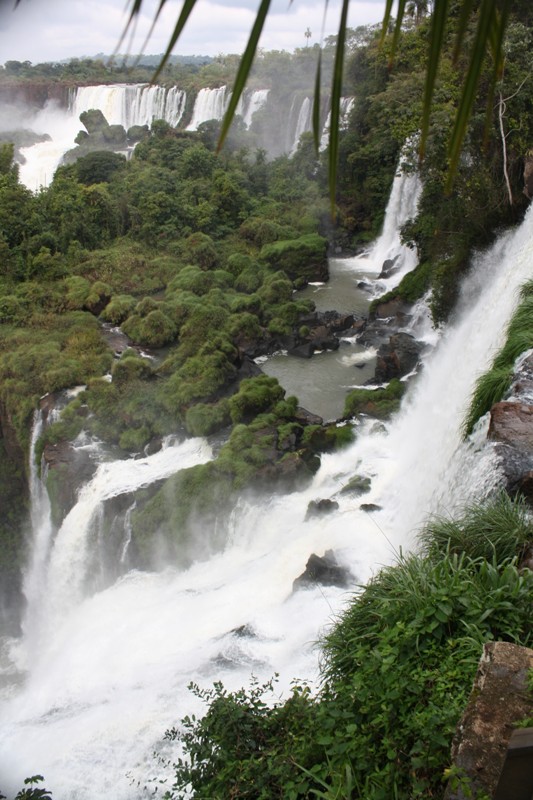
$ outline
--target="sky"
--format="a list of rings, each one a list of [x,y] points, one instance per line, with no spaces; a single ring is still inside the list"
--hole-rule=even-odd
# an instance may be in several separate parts
[[[35,64],[45,61],[58,61],[74,57],[93,56],[99,53],[111,54],[116,48],[127,19],[128,0],[21,0],[15,10],[15,0],[0,0],[0,63],[10,60],[30,61]],[[183,55],[214,55],[243,52],[260,0],[198,0],[174,52]],[[324,13],[324,0],[273,0],[260,44],[265,50],[289,50],[306,45],[305,31],[309,28],[312,33],[310,45],[319,42]],[[158,54],[164,51],[175,20],[181,7],[181,0],[168,0],[159,22],[144,52],[148,54]],[[349,23],[351,27],[380,22],[385,0],[351,0]],[[154,0],[143,0],[143,11],[132,44],[120,46],[120,52],[140,53],[158,3]],[[325,36],[336,33],[340,14],[340,0],[329,0],[325,29]]]

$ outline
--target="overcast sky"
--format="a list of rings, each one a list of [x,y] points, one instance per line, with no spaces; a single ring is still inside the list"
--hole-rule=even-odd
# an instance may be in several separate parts
[[[125,25],[127,0],[22,0],[14,10],[14,0],[0,0],[0,63],[10,60],[28,60],[34,63],[113,52]],[[222,53],[240,53],[244,49],[260,0],[197,0],[197,4],[174,51],[181,54],[216,55]],[[273,0],[260,46],[266,49],[292,50],[306,45],[304,33],[309,26],[312,33],[311,44],[319,41],[324,9],[324,0],[294,0],[291,6],[287,0]],[[169,0],[145,52],[158,54],[163,51],[174,21],[181,6],[181,0]],[[380,21],[385,0],[351,0],[349,25],[353,27]],[[129,47],[122,46],[121,51],[139,52],[151,22],[157,0],[144,0],[143,12],[134,41]],[[339,0],[330,0],[326,21],[325,36],[337,32],[340,8]]]

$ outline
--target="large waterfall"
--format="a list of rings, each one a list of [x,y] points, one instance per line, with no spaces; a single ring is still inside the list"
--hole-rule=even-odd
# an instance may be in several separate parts
[[[141,796],[144,779],[165,770],[150,756],[166,729],[198,706],[186,687],[191,678],[204,686],[221,679],[230,689],[247,683],[251,672],[260,679],[279,671],[284,689],[293,677],[315,678],[318,658],[313,643],[347,598],[341,589],[318,587],[292,592],[292,582],[301,573],[310,554],[332,549],[358,582],[365,581],[378,566],[391,561],[400,547],[413,546],[413,533],[429,512],[448,509],[484,492],[490,476],[476,440],[463,444],[459,431],[474,383],[502,341],[506,324],[517,302],[519,286],[533,275],[533,212],[531,208],[522,225],[477,259],[465,284],[457,315],[426,360],[422,373],[412,383],[401,411],[386,427],[362,424],[355,444],[338,454],[326,455],[310,486],[299,492],[259,499],[244,498],[231,516],[225,549],[180,571],[170,565],[155,573],[127,572],[109,585],[88,583],[98,511],[106,497],[134,490],[180,468],[210,458],[208,447],[198,439],[184,442],[145,459],[102,463],[53,541],[49,540],[45,508],[35,529],[34,556],[28,570],[28,586],[37,561],[44,570],[44,582],[27,601],[40,604],[23,639],[3,641],[1,650],[0,773],[3,791],[15,791],[25,776],[40,771],[58,800],[130,800]],[[371,491],[364,499],[383,508],[370,514],[360,509],[360,500],[338,492],[355,473],[371,478]],[[339,501],[339,511],[319,520],[305,520],[308,501],[333,496]],[[197,530],[199,549],[209,531]],[[33,502],[41,503],[36,489]]]
[[[81,113],[90,109],[100,109],[109,123],[123,126],[126,130],[135,125],[150,125],[154,119],[163,119],[173,127],[180,126],[185,111],[187,98],[186,92],[176,87],[168,88],[143,84],[114,84],[75,87],[70,93],[68,107],[62,109],[56,102],[50,101],[29,123],[30,127],[38,133],[47,133],[52,139],[21,150],[26,162],[20,166],[20,180],[33,191],[49,184],[64,154],[74,146],[74,140],[81,127],[79,117]],[[195,131],[200,124],[212,119],[221,120],[227,106],[229,95],[225,86],[218,88],[207,88],[200,90],[195,100],[191,120],[186,129]],[[269,90],[246,90],[240,100],[237,109],[247,127],[251,126],[254,113],[265,105]]]

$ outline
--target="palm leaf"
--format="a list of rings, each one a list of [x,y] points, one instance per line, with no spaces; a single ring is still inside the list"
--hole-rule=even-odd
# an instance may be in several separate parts
[[[431,21],[430,40],[424,95],[423,112],[421,128],[420,147],[420,157],[423,158],[425,150],[425,146],[429,129],[432,102],[440,58],[442,52],[447,19],[449,0],[435,0],[434,11]]]
[[[223,120],[217,149],[220,150],[233,120],[238,103],[246,84],[249,73],[253,63],[258,43],[269,9],[271,0],[261,0],[257,14],[245,51],[241,58],[230,101]]]
[[[329,145],[328,168],[330,199],[332,214],[335,215],[335,193],[337,170],[340,115],[340,104],[341,98],[346,34],[349,0],[343,0],[334,63],[331,98],[331,118],[329,136]]]
[[[320,142],[320,112],[321,90],[321,78],[322,56],[322,51],[320,49],[317,64],[317,68],[315,78],[315,83],[313,104],[312,117],[312,122],[313,138],[316,152],[318,153]]]
[[[449,154],[450,162],[447,183],[447,188],[450,189],[458,166],[461,149],[475,99],[476,92],[483,66],[492,27],[495,23],[496,17],[496,10],[494,2],[485,2],[480,9],[477,29],[470,60],[456,116],[453,130],[449,146]]]

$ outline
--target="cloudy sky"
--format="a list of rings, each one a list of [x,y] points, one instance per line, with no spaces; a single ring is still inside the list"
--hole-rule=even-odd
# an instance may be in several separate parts
[[[21,0],[16,10],[14,0],[0,0],[0,63],[13,59],[35,63],[114,52],[125,24],[128,0]],[[260,0],[198,0],[174,53],[212,55],[243,52]],[[324,0],[294,0],[289,6],[289,0],[273,0],[270,12],[260,45],[266,49],[292,50],[306,45],[304,33],[309,26],[312,33],[311,44],[319,41],[324,11]],[[167,4],[145,52],[158,54],[164,50],[173,23],[181,6],[181,0],[167,0]],[[385,0],[351,0],[349,25],[353,27],[358,25],[379,22]],[[156,0],[143,0],[143,11],[134,41],[129,47],[130,52],[139,53],[157,5]],[[339,0],[330,0],[325,27],[325,35],[336,33],[340,8]],[[123,45],[121,53],[129,48]]]

